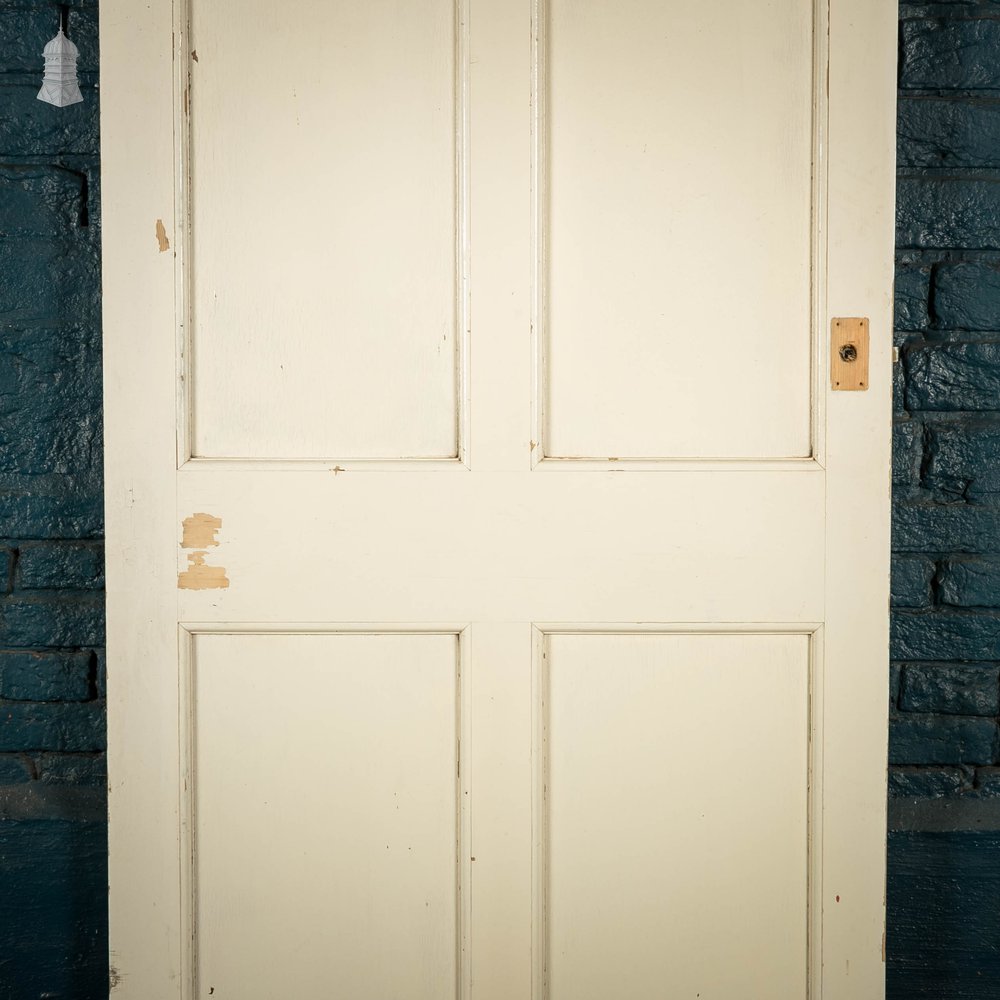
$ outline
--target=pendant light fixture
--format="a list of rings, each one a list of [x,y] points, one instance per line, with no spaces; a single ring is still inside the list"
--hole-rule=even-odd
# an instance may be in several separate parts
[[[36,99],[59,107],[63,107],[82,102],[83,98],[80,89],[77,74],[78,47],[64,35],[61,17],[58,34],[45,45],[43,52],[45,63],[43,82]]]

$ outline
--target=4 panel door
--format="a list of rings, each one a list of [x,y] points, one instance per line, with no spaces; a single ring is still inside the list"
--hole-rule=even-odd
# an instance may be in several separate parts
[[[789,0],[708,8],[649,0],[379,0],[358,4],[111,0],[102,6],[112,921],[113,977],[123,997],[579,1000],[628,997],[856,998],[881,992],[882,964],[894,6],[857,0]],[[870,386],[854,394],[829,389],[828,326],[838,316],[870,318]]]

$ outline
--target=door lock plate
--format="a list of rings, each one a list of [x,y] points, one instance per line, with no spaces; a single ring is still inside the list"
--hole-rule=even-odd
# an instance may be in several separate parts
[[[869,384],[869,321],[867,317],[841,318],[831,319],[831,338],[830,367],[831,389],[835,391],[866,391]]]

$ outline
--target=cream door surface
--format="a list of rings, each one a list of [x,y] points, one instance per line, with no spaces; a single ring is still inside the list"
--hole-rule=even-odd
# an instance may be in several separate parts
[[[242,0],[106,0],[102,3],[112,954],[114,994],[138,1000],[349,998],[353,1000],[866,999],[882,995],[892,180],[895,5],[883,0],[729,0],[710,6],[661,0]],[[871,320],[870,386],[862,392],[830,391],[828,332],[835,316]]]

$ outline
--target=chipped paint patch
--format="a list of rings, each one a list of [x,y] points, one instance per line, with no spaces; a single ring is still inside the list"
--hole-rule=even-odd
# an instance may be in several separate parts
[[[178,588],[196,590],[228,588],[230,582],[223,567],[206,565],[207,548],[220,545],[217,534],[222,527],[222,519],[207,513],[194,513],[183,521],[181,548],[198,550],[188,553],[188,568],[178,573]]]
[[[196,513],[183,521],[182,527],[183,531],[181,547],[187,549],[206,549],[220,544],[215,534],[222,528],[222,519],[206,513]]]
[[[162,219],[156,219],[156,237],[159,247],[161,253],[169,250],[170,244]]]
[[[218,567],[206,565],[205,560],[208,552],[202,551],[188,553],[189,568],[178,574],[178,589],[202,590],[207,589],[224,589],[229,587],[230,582],[223,567]]]

